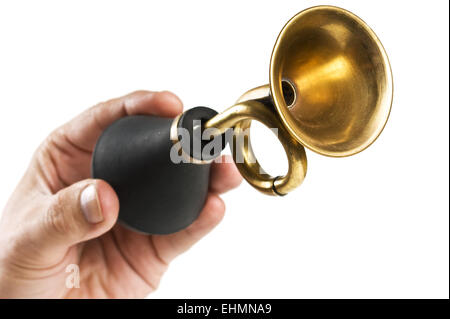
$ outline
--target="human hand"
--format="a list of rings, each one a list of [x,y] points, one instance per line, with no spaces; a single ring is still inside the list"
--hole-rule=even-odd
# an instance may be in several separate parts
[[[242,181],[234,164],[227,160],[212,165],[209,193],[203,209],[196,221],[187,228],[171,235],[144,235],[131,231],[116,223],[119,207],[117,195],[105,181],[90,179],[90,167],[92,152],[98,138],[106,127],[119,118],[127,115],[144,114],[173,117],[182,112],[182,103],[174,94],[167,92],[155,92],[139,91],[94,106],[51,133],[36,151],[28,169],[6,205],[0,223],[0,298],[113,298],[144,297],[156,289],[171,260],[188,249],[217,225],[224,215],[225,205],[218,195],[235,187]],[[80,288],[66,288],[67,275],[66,267],[71,264],[78,265],[80,270]]]

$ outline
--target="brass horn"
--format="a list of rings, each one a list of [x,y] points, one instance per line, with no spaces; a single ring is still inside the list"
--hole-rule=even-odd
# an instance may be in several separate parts
[[[380,134],[389,116],[393,91],[392,76],[387,56],[375,33],[359,18],[346,10],[329,6],[320,6],[301,11],[284,26],[274,46],[270,66],[270,84],[250,90],[240,97],[236,104],[219,114],[210,108],[200,107],[189,109],[175,119],[141,115],[124,117],[108,127],[97,141],[92,160],[92,176],[106,180],[115,189],[120,201],[119,220],[132,229],[149,234],[166,234],[175,232],[186,227],[196,219],[208,195],[210,162],[221,153],[224,142],[215,154],[204,154],[209,142],[227,141],[226,134],[233,127],[232,151],[236,163],[243,177],[253,186],[261,192],[272,195],[285,195],[301,184],[306,174],[307,162],[304,146],[322,155],[338,157],[355,154],[369,146]],[[271,128],[275,128],[289,160],[289,171],[283,176],[273,177],[263,171],[255,156],[247,133],[253,119],[259,121]],[[183,143],[180,133],[183,129],[189,133],[188,143]],[[174,161],[172,155],[179,153],[190,161]],[[210,137],[203,139],[203,134],[209,129],[214,130]],[[196,141],[200,146],[198,153],[195,149]]]
[[[233,106],[206,122],[205,128],[216,128],[222,133],[231,127],[235,128],[233,151],[234,158],[240,158],[236,163],[243,177],[255,188],[267,194],[276,195],[284,195],[300,185],[306,174],[307,162],[304,146],[317,153],[328,156],[337,157],[349,156],[362,151],[374,142],[384,128],[390,112],[393,93],[392,75],[387,55],[381,43],[373,31],[359,17],[341,8],[329,6],[317,6],[305,10],[297,14],[284,26],[277,39],[272,53],[270,67],[270,84],[253,89],[245,93]],[[257,120],[269,127],[278,129],[278,137],[286,152],[289,162],[289,169],[285,176],[273,177],[264,172],[255,158],[248,135],[239,140],[239,135],[249,128],[252,120]]]

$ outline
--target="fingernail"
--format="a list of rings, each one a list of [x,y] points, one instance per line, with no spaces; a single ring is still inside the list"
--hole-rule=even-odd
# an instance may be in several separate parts
[[[90,185],[82,191],[80,199],[82,212],[86,220],[90,223],[95,224],[103,221],[103,216],[101,210],[100,204],[98,198],[96,189],[94,185]]]

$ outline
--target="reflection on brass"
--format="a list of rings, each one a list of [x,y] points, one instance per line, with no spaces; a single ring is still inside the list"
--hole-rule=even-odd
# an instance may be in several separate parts
[[[322,155],[337,157],[350,156],[363,150],[373,143],[384,128],[390,112],[393,93],[392,75],[387,55],[381,43],[373,31],[357,16],[343,9],[329,6],[318,6],[300,12],[286,24],[277,38],[272,54],[270,66],[270,84],[253,89],[244,94],[236,104],[208,121],[204,127],[215,127],[222,132],[231,127],[235,128],[234,142],[232,151],[237,165],[244,178],[257,189],[267,194],[276,195],[286,194],[301,184],[306,174],[306,156],[303,146]],[[267,126],[278,130],[278,137],[286,152],[289,163],[289,169],[285,176],[273,177],[263,171],[254,155],[248,135],[243,136],[244,130],[250,127],[251,120],[258,120]]]

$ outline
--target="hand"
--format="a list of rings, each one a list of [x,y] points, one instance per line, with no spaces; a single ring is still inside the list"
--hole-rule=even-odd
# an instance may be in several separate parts
[[[114,191],[105,181],[90,179],[90,162],[95,143],[104,128],[121,117],[134,114],[149,114],[173,118],[182,111],[182,102],[170,92],[154,92],[138,91],[123,97],[96,105],[53,132],[36,151],[28,169],[5,207],[0,224],[0,298],[79,298],[113,298],[144,297],[156,289],[171,260],[188,249],[217,225],[224,215],[224,204],[218,195],[235,187],[242,181],[235,165],[228,160],[213,164],[211,170],[210,191],[204,207],[197,220],[187,228],[174,234],[148,236],[131,231],[116,223],[119,209],[118,198]],[[66,288],[66,278],[71,275],[65,271],[69,264],[78,265],[80,272],[80,288]]]

